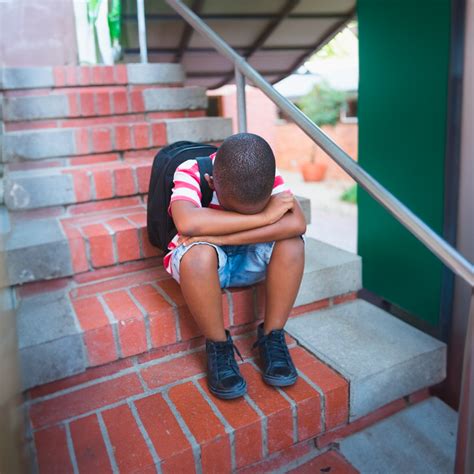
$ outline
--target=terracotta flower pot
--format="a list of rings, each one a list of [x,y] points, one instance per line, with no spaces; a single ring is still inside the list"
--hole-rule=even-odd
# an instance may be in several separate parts
[[[305,182],[310,182],[321,181],[324,179],[327,168],[327,164],[319,162],[309,162],[303,164],[301,168],[303,178]]]

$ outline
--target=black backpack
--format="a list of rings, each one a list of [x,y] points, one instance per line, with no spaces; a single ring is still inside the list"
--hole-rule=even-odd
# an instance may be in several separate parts
[[[164,251],[168,249],[168,245],[178,232],[168,211],[173,185],[173,177],[178,166],[189,159],[197,159],[200,173],[200,184],[202,196],[201,202],[203,207],[208,207],[211,201],[213,193],[204,177],[206,173],[212,176],[212,161],[208,156],[217,151],[217,147],[200,143],[185,141],[179,141],[165,147],[158,152],[153,161],[148,193],[147,210],[147,232],[150,243]]]

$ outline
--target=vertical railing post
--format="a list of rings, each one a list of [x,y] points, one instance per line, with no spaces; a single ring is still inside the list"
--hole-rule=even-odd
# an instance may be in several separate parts
[[[148,61],[147,47],[146,30],[145,10],[144,5],[144,0],[137,0],[137,11],[138,29],[138,33],[140,53],[140,57],[141,63],[147,63]]]
[[[245,84],[245,78],[243,74],[235,67],[235,78],[237,93],[237,103],[238,125],[238,132],[241,133],[247,132],[247,122],[246,107]]]
[[[467,329],[465,343],[463,367],[461,393],[458,415],[458,427],[456,451],[455,474],[472,474],[474,471],[474,288],[471,288],[471,298],[467,324]]]

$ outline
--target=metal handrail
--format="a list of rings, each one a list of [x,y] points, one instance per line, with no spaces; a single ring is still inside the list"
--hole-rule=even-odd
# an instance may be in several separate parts
[[[197,31],[207,38],[217,50],[234,64],[238,91],[239,130],[245,129],[245,85],[244,76],[260,89],[343,169],[377,201],[386,209],[436,256],[456,274],[470,285],[472,293],[464,355],[462,382],[456,455],[456,472],[474,473],[474,447],[470,445],[474,438],[474,404],[471,399],[474,395],[474,357],[473,353],[474,341],[474,266],[452,246],[437,234],[400,201],[361,167],[291,102],[283,96],[270,84],[188,7],[179,0],[165,0],[169,5],[178,13]]]
[[[194,12],[177,0],[165,0],[189,23],[200,33],[210,40],[214,47],[233,63],[235,67],[274,102],[314,141],[339,165],[376,200],[381,204],[401,223],[454,272],[466,281],[470,286],[474,288],[474,266],[454,248],[437,234],[393,195],[362,168],[330,138],[292,103],[282,95],[271,85],[237,53],[199,18]]]

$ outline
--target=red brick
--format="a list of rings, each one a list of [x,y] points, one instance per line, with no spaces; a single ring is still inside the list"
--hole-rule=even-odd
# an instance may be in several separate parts
[[[81,155],[89,153],[90,149],[89,144],[89,137],[88,130],[86,129],[78,129],[75,133],[75,143],[76,153]]]
[[[231,472],[230,442],[224,427],[192,382],[188,382],[183,384],[172,387],[169,391],[169,397],[175,405],[186,424],[201,448],[201,460],[203,472],[213,472],[220,473]]]
[[[58,67],[54,67],[53,70],[55,87],[61,87],[65,86],[66,82],[65,73],[64,68],[60,66]]]
[[[132,195],[136,193],[136,189],[133,175],[133,171],[129,168],[120,168],[114,170],[115,187],[116,195],[119,196],[123,196]]]
[[[128,112],[128,103],[127,96],[125,91],[114,91],[113,93],[112,91],[113,112],[116,114],[124,114]]]
[[[134,149],[141,148],[147,148],[150,146],[149,139],[149,124],[132,124],[132,133],[134,141]]]
[[[112,468],[109,459],[97,416],[95,414],[77,420],[70,423],[70,428],[73,445],[78,467],[80,472],[99,473],[112,473]]]
[[[111,325],[91,330],[83,334],[84,341],[86,348],[89,364],[91,366],[96,366],[117,360],[118,356],[112,327]]]
[[[91,84],[91,68],[87,66],[82,66],[81,68],[80,66],[79,79],[80,85],[87,85]]]
[[[244,288],[229,289],[231,294],[233,303],[233,325],[239,325],[249,323],[255,320],[254,303],[254,287],[248,287]]]
[[[114,67],[115,73],[115,82],[118,84],[126,84],[128,81],[126,65],[118,65]]]
[[[73,473],[73,468],[68,449],[65,427],[61,425],[39,431],[34,434],[34,439],[36,448],[39,470],[40,474],[62,474]]]
[[[173,473],[177,472],[188,473],[194,472],[195,468],[195,464],[193,454],[190,443],[182,431],[176,419],[160,393],[143,399],[136,400],[135,404],[141,420],[158,455],[161,461],[162,471],[166,473]]]
[[[331,300],[329,298],[322,300],[321,300],[304,305],[293,308],[290,314],[290,317],[293,317],[301,315],[309,312],[314,311],[321,309],[326,308],[330,305]]]
[[[77,85],[77,77],[76,72],[77,74],[77,68],[74,66],[65,66],[64,68],[66,76],[66,84],[69,86],[73,86]]]
[[[103,83],[103,79],[102,76],[103,70],[102,66],[96,66],[92,67],[92,83],[96,85],[100,85]]]
[[[102,224],[92,224],[83,227],[83,231],[89,241],[90,253],[93,267],[99,267],[106,266],[115,263],[112,237],[107,230]]]
[[[119,262],[121,263],[132,260],[136,260],[140,258],[140,250],[137,230],[124,218],[116,218],[106,222],[106,225],[114,231],[118,257]]]
[[[321,417],[321,398],[318,392],[312,388],[309,384],[299,377],[296,383],[292,386],[283,388],[283,391],[293,400],[297,403],[298,438],[299,441],[315,437],[322,431]]]
[[[102,415],[105,423],[119,471],[126,473],[142,473],[149,472],[147,469],[154,466],[154,461],[132,413],[130,409],[126,404],[106,411]]]
[[[358,419],[351,423],[349,423],[327,432],[316,438],[316,444],[318,448],[322,448],[330,444],[371,426],[377,422],[391,416],[396,413],[404,409],[407,405],[404,399],[398,399],[384,406],[365,416]]]
[[[348,418],[349,398],[349,388],[348,383],[344,378],[300,347],[298,347],[290,350],[294,362],[297,368],[318,386],[322,389],[325,397],[325,404],[326,410],[325,417],[327,430],[347,422]]]
[[[93,178],[94,182],[96,199],[107,199],[113,197],[113,178],[111,170],[95,170],[93,174]]]
[[[143,257],[147,258],[148,257],[154,257],[158,255],[161,255],[162,253],[159,249],[153,246],[149,241],[147,232],[145,228],[143,228],[139,230],[139,231],[142,244],[143,256]]]
[[[206,115],[206,111],[204,110],[195,110],[193,111],[187,111],[187,117],[191,118],[192,117],[205,117]]]
[[[273,388],[265,384],[256,369],[246,362],[240,366],[241,373],[247,381],[248,387],[248,394],[267,417],[267,427],[268,453],[276,452],[293,444],[293,422],[291,408],[289,402]]]
[[[151,166],[147,164],[148,165],[139,166],[136,168],[136,172],[138,184],[138,191],[141,193],[148,193],[151,171]]]
[[[230,425],[234,428],[236,463],[238,468],[252,464],[262,459],[263,453],[263,449],[262,426],[260,417],[250,406],[244,398],[240,398],[232,400],[222,400],[212,395],[207,386],[206,378],[202,378],[198,382]]]
[[[70,171],[71,175],[72,174],[74,186],[74,190],[77,202],[89,201],[92,197],[91,193],[90,178],[87,173],[87,171],[79,170],[75,171]]]
[[[145,110],[143,96],[141,91],[133,91],[129,93],[129,95],[131,100],[132,112],[142,112]]]
[[[108,92],[100,92],[96,94],[96,99],[97,113],[100,115],[109,115],[111,114],[111,110],[110,97]]]
[[[133,295],[148,314],[153,314],[162,312],[170,310],[171,308],[170,304],[163,298],[153,286],[146,284],[148,285],[143,285],[132,288],[131,292]]]
[[[50,395],[60,391],[74,387],[77,387],[85,383],[101,378],[116,374],[132,366],[132,359],[122,359],[99,367],[88,368],[85,372],[63,379],[33,388],[29,391],[30,399],[32,400],[46,395]]]
[[[359,471],[350,464],[339,454],[335,451],[329,451],[316,457],[294,469],[288,471],[288,474],[313,474],[317,472],[329,472],[332,474],[357,474]]]
[[[166,127],[164,123],[153,123],[151,127],[152,127],[152,141],[151,145],[154,146],[161,146],[165,145],[167,140],[166,137]]]
[[[114,79],[114,67],[112,66],[103,66],[103,84],[114,84],[115,80]]]
[[[77,165],[87,165],[101,163],[106,163],[120,160],[118,154],[112,153],[106,154],[97,154],[88,156],[78,157],[74,157],[72,164]]]
[[[86,271],[89,269],[89,263],[88,263],[84,240],[79,231],[75,228],[68,226],[63,226],[67,237],[72,258],[72,263],[74,272],[78,273]]]
[[[87,331],[109,325],[109,321],[100,301],[95,297],[89,297],[76,300],[72,300],[73,307],[80,324],[82,330]]]
[[[69,393],[49,398],[50,399],[33,404],[30,409],[30,416],[32,424],[35,429],[75,417],[109,405],[137,394],[142,393],[142,387],[136,374],[130,374],[120,377],[104,381],[84,388],[80,388]]]
[[[129,125],[118,125],[114,127],[115,135],[115,149],[120,150],[127,150],[133,148],[131,140],[131,133]]]
[[[179,284],[175,280],[171,278],[166,278],[168,279],[161,280],[158,284],[163,291],[168,295],[176,306],[182,306],[186,304]]]
[[[128,356],[137,354],[147,350],[146,331],[144,320],[140,310],[135,304],[126,291],[121,290],[105,294],[104,299],[114,316],[118,321],[118,328],[121,348],[124,356]]]
[[[169,344],[173,344],[177,341],[176,332],[176,318],[171,308],[158,314],[154,314],[150,315],[149,324],[152,347],[156,348],[168,345]]]
[[[426,388],[418,391],[408,396],[409,404],[418,403],[430,397],[431,393],[430,388]]]
[[[70,93],[69,95],[68,93],[69,116],[71,117],[75,117],[79,115],[80,115],[79,103],[78,102],[78,97],[76,93]]]
[[[145,368],[140,371],[147,385],[152,389],[173,383],[179,380],[189,377],[204,373],[206,369],[205,362],[205,355],[203,351],[175,358],[166,362],[162,362]]]
[[[84,116],[91,116],[95,115],[95,113],[94,94],[90,92],[86,91],[87,92],[81,92],[79,95],[81,115]]]
[[[112,150],[111,133],[110,129],[106,128],[93,128],[92,131],[92,139],[93,149],[95,153],[106,152]]]
[[[334,305],[339,304],[346,303],[344,302],[352,301],[357,299],[357,292],[353,292],[342,295],[333,297],[333,303]]]

